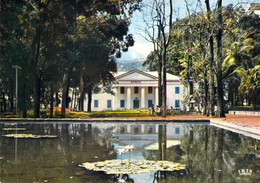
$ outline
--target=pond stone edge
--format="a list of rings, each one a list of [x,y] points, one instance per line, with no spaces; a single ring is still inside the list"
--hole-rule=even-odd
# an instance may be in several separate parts
[[[254,138],[260,140],[260,131],[259,129],[255,129],[251,127],[248,127],[232,123],[227,122],[220,120],[214,119],[210,121],[210,125],[220,128],[221,128],[237,133]]]
[[[141,120],[136,119],[132,120],[134,119],[77,119],[65,118],[61,119],[53,118],[0,118],[0,122],[89,122],[93,123],[104,122],[123,122],[130,123],[134,122],[143,123],[149,122],[150,123],[156,123],[160,122],[160,123],[179,122],[181,123],[186,122],[193,122],[210,123],[210,120],[208,119],[139,119]]]

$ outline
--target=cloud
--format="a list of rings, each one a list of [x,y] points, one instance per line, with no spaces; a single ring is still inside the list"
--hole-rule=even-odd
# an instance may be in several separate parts
[[[121,56],[120,60],[132,60],[142,58],[146,58],[148,55],[153,49],[153,44],[148,42],[136,42],[134,46],[129,48],[128,51],[129,52],[123,52],[122,57]]]

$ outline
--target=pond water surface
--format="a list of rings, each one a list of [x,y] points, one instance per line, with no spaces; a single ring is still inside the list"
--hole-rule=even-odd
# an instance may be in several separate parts
[[[252,138],[211,126],[207,124],[185,123],[165,123],[161,124],[155,123],[69,123],[21,123],[23,122],[14,123],[2,122],[0,125],[0,182],[3,183],[28,183],[44,182],[63,183],[80,183],[119,182],[114,176],[87,170],[79,165],[85,162],[94,162],[115,159],[129,159],[129,154],[125,153],[120,155],[117,150],[127,145],[133,145],[134,148],[130,155],[130,159],[135,160],[167,160],[180,163],[186,165],[186,173],[169,175],[162,177],[156,178],[154,172],[129,175],[128,182],[143,183],[151,183],[155,182],[170,183],[177,183],[191,182],[195,183],[210,182],[223,182],[228,183],[241,182],[260,182],[260,141]],[[5,137],[9,134],[57,135],[57,138],[17,138]]]

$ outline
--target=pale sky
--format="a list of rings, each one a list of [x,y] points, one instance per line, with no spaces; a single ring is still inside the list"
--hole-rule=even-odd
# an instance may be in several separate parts
[[[129,33],[133,34],[135,40],[135,44],[134,46],[129,48],[128,52],[124,52],[123,51],[122,56],[119,60],[124,61],[126,60],[145,59],[148,55],[153,49],[153,44],[144,39],[145,35],[144,31],[143,30],[145,26],[145,24],[143,21],[143,13],[141,12],[136,11],[133,16],[131,20],[131,24],[129,28]],[[183,0],[173,0],[174,14],[174,19],[177,18],[182,18],[186,16],[187,16],[186,6],[185,5],[185,1]],[[223,4],[224,6],[230,4],[236,5],[240,3],[241,4],[249,6],[249,3],[256,2],[260,3],[260,0],[223,0]],[[187,0],[190,6],[196,8],[195,7],[197,0]],[[210,5],[212,9],[215,7],[217,0],[210,0]],[[152,0],[143,0],[144,6],[154,1]],[[200,0],[203,7],[204,9],[205,7],[204,0]],[[195,11],[196,10],[195,10],[191,10],[190,9],[191,13]],[[145,6],[144,7],[144,12],[145,10]],[[200,11],[197,9],[196,11]]]

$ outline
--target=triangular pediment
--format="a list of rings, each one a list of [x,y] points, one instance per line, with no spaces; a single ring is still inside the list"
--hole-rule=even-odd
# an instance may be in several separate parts
[[[146,81],[157,80],[157,77],[143,71],[142,71],[135,69],[117,76],[116,78],[117,80],[132,81]]]

